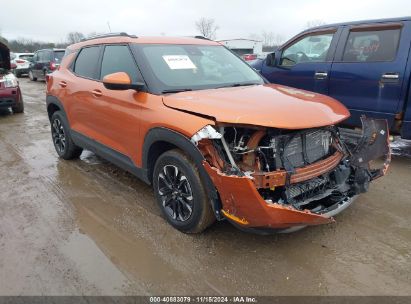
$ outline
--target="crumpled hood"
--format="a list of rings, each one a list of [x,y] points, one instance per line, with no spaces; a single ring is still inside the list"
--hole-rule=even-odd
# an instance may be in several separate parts
[[[333,125],[349,117],[349,112],[343,105],[333,98],[319,94],[280,85],[261,85],[182,92],[168,95],[163,97],[163,103],[167,106],[176,109],[213,117],[219,122],[226,123],[254,125],[287,129],[301,129]]]

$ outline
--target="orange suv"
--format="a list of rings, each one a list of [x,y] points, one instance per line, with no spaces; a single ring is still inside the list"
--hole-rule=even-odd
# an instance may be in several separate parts
[[[386,121],[363,118],[363,135],[357,139],[336,126],[350,116],[348,110],[336,100],[319,94],[268,83],[241,59],[219,43],[202,38],[137,37],[121,33],[97,37],[69,46],[58,70],[47,76],[47,109],[51,124],[52,139],[58,155],[65,160],[78,157],[84,148],[90,150],[135,175],[153,187],[156,200],[166,220],[174,227],[186,233],[201,232],[216,220],[228,220],[239,228],[261,233],[294,231],[306,226],[333,222],[332,217],[350,205],[359,193],[367,191],[369,183],[386,172],[390,157]],[[371,169],[369,162],[379,158],[385,159],[382,166]]]

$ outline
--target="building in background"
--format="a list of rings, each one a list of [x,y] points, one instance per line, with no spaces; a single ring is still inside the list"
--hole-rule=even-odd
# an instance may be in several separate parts
[[[263,46],[261,41],[249,39],[244,39],[241,38],[237,39],[232,39],[222,40],[216,41],[224,45],[240,56],[244,57],[244,55],[250,55],[254,54],[258,55],[262,53]]]

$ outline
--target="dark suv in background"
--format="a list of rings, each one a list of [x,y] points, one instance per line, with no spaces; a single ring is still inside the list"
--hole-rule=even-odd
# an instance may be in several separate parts
[[[361,127],[361,115],[369,117],[387,119],[392,134],[400,134],[403,139],[411,139],[411,17],[398,18],[363,21],[326,25],[306,30],[291,39],[273,53],[268,54],[266,59],[254,61],[251,66],[260,72],[269,82],[284,85],[328,95],[340,101],[350,110],[351,116],[345,123],[350,126]]]
[[[56,70],[60,63],[64,55],[65,51],[64,49],[43,49],[35,52],[30,64],[28,73],[30,80],[34,81],[38,80],[45,80],[46,75]]]

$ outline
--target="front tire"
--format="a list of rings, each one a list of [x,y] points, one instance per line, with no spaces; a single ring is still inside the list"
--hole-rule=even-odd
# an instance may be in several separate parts
[[[69,126],[64,114],[60,110],[53,113],[51,120],[51,131],[53,143],[56,151],[59,156],[60,157],[67,160],[78,158],[82,152],[82,148],[75,145],[71,138]]]
[[[155,165],[153,177],[153,184],[155,196],[158,204],[165,218],[173,227],[185,233],[200,233],[213,223],[215,219],[207,193],[203,184],[200,178],[198,170],[193,161],[186,156],[182,151],[175,149],[166,152],[159,157]]]

